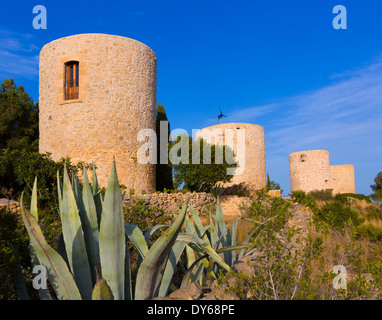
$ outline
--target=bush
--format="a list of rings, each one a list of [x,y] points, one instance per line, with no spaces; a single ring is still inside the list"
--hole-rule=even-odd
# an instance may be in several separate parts
[[[333,200],[332,190],[330,189],[326,189],[328,190],[315,190],[308,193],[314,198],[312,199],[323,201],[329,201]]]
[[[0,150],[5,148],[21,150],[38,151],[39,128],[39,124],[38,120],[39,116],[39,110],[38,103],[34,103],[31,97],[24,90],[24,86],[16,86],[14,79],[6,79],[0,86]]]
[[[151,206],[147,206],[144,199],[133,199],[133,204],[127,207],[124,207],[125,220],[125,224],[132,224],[136,225],[141,229],[143,233],[147,232],[150,228],[158,224],[166,224],[170,225],[174,218],[173,216],[164,214],[163,209],[156,207]],[[160,232],[157,232],[156,237],[152,236],[154,240],[159,236]]]
[[[11,150],[5,149],[0,151],[0,196],[4,196],[8,198],[18,198],[21,194],[21,192],[25,190],[27,196],[32,189],[35,178],[38,177],[39,193],[39,198],[40,204],[47,202],[53,202],[57,204],[56,198],[57,190],[57,170],[63,171],[65,162],[69,173],[75,172],[82,167],[83,163],[72,164],[70,158],[63,158],[57,162],[52,159],[50,153],[42,154],[38,152],[31,152],[24,150]]]
[[[378,220],[382,221],[382,211],[376,207],[372,205],[370,205],[370,206],[366,208],[365,218],[367,221],[374,220]]]
[[[250,206],[248,212],[251,217],[261,223],[255,229],[251,242],[255,248],[252,256],[248,256],[247,264],[255,268],[255,272],[242,271],[224,275],[220,273],[217,284],[224,287],[227,293],[233,294],[240,300],[252,299],[257,300],[271,300],[276,299],[287,300],[297,298],[305,294],[302,298],[306,298],[307,293],[299,289],[305,283],[310,285],[309,290],[314,293],[314,288],[310,284],[310,279],[306,280],[310,272],[309,267],[311,259],[320,253],[322,240],[318,237],[309,237],[305,245],[300,244],[300,232],[297,227],[287,223],[293,215],[293,210],[290,210],[291,204],[283,199],[270,197],[265,194],[258,193],[257,198]]]
[[[382,172],[379,172],[375,178],[374,180],[375,184],[369,186],[371,187],[371,189],[375,192],[370,195],[370,198],[377,202],[382,203]]]
[[[341,229],[345,227],[349,222],[353,225],[356,226],[362,223],[364,221],[358,216],[358,211],[350,207],[345,205],[339,201],[335,200],[324,205],[321,209],[317,211],[316,216],[319,220],[321,220],[325,222],[331,226],[337,229]]]
[[[18,215],[8,210],[8,209],[4,207],[0,209],[0,300],[13,300],[17,299],[15,287],[15,272],[20,264],[23,271],[30,269],[31,264],[30,261],[28,248],[29,244],[28,236],[20,220]]]
[[[292,215],[289,209],[291,204],[280,197],[272,197],[267,194],[266,194],[264,190],[256,192],[256,200],[251,202],[250,206],[245,206],[243,205],[238,208],[245,210],[246,214],[246,217],[262,222],[263,222],[269,219],[267,226],[271,226],[273,230],[278,231],[284,226],[287,221]]]
[[[365,200],[366,202],[371,204],[372,203],[369,197],[362,194],[355,194],[349,193],[345,193],[343,194],[336,194],[336,197],[335,195],[334,199],[343,203],[344,204],[349,204],[349,198],[352,198],[360,200]]]
[[[310,208],[313,212],[317,212],[318,211],[318,207],[315,200],[313,196],[309,193],[306,194],[304,191],[298,190],[296,191],[292,191],[291,195],[292,199],[292,201],[299,203]]]
[[[364,238],[368,239],[373,242],[382,240],[382,228],[373,226],[374,225],[368,224],[363,224],[356,227],[354,232],[357,239],[358,238]]]

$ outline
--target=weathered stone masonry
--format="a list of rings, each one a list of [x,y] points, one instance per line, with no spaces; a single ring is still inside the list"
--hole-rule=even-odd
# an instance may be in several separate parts
[[[119,181],[129,189],[150,192],[155,188],[155,165],[150,164],[140,165],[137,160],[137,152],[142,142],[137,142],[137,135],[140,129],[155,129],[156,109],[156,57],[154,52],[144,44],[130,38],[101,34],[80,34],[52,41],[43,47],[40,54],[39,104],[40,108],[40,153],[51,152],[54,160],[68,156],[74,161],[94,162],[97,166],[97,173],[100,185],[106,187],[114,156],[115,156]],[[70,61],[77,61],[79,65],[79,97],[75,100],[64,100],[64,64]]]

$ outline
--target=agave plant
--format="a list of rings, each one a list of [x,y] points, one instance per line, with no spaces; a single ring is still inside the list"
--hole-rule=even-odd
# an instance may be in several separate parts
[[[47,242],[38,223],[37,198],[37,178],[35,181],[31,201],[30,212],[25,208],[22,195],[21,200],[21,212],[23,220],[29,235],[35,264],[39,264],[46,267],[48,279],[52,286],[58,299],[78,300],[83,299],[150,299],[158,294],[161,281],[161,275],[166,265],[166,261],[179,233],[185,219],[187,206],[183,207],[175,221],[155,242],[150,249],[144,250],[144,258],[141,262],[138,270],[134,295],[132,293],[129,252],[128,247],[130,238],[133,243],[137,242],[136,232],[130,233],[129,230],[137,228],[130,225],[124,226],[122,198],[116,170],[114,161],[104,199],[100,192],[95,171],[93,167],[93,188],[91,188],[85,167],[83,171],[83,185],[82,192],[76,176],[70,181],[65,167],[62,186],[58,178],[58,195],[60,216],[62,224],[62,235],[56,252]],[[40,298],[51,299],[49,294],[40,294]],[[158,228],[150,229],[150,234]]]
[[[193,265],[206,257],[226,270],[231,270],[232,259],[223,259],[228,250],[237,250],[248,246],[228,246],[215,250],[211,244],[218,249],[218,243],[228,243],[226,239],[228,229],[224,223],[220,205],[215,216],[216,228],[214,224],[207,240],[205,231],[211,227],[202,227],[195,210],[190,207],[194,222],[193,229],[186,214],[188,205],[184,205],[179,214],[171,226],[157,225],[148,230],[145,235],[136,225],[124,225],[122,198],[114,161],[104,199],[101,194],[94,166],[93,170],[93,184],[91,188],[84,166],[82,193],[77,177],[73,174],[71,183],[65,166],[62,185],[57,171],[59,209],[62,226],[62,234],[56,251],[47,242],[38,223],[37,194],[37,177],[34,184],[29,212],[25,207],[21,196],[21,214],[30,238],[32,264],[46,266],[48,279],[58,299],[78,300],[83,299],[138,299],[150,299],[157,296],[165,296],[173,285],[171,281],[182,252],[186,249],[189,257],[194,257]],[[133,244],[139,252],[135,290],[133,296],[130,266],[129,245]],[[155,231],[164,227],[168,228],[148,249],[148,240]],[[39,289],[40,299],[53,299],[47,289]],[[183,285],[189,281],[193,268],[190,264],[189,269],[185,276],[187,280],[182,282]],[[180,233],[185,220],[186,222],[186,233]],[[206,267],[209,262],[203,261]]]
[[[210,216],[210,224],[204,227],[198,215],[193,206],[189,206],[192,217],[192,221],[187,215],[185,218],[185,233],[181,233],[177,236],[177,250],[174,250],[174,259],[179,259],[182,250],[185,250],[187,255],[187,268],[182,281],[181,288],[191,282],[197,281],[202,284],[207,280],[217,279],[218,269],[230,270],[235,260],[240,259],[252,245],[248,242],[255,232],[253,230],[241,244],[237,245],[236,241],[237,229],[239,220],[244,220],[255,223],[261,223],[250,219],[242,217],[238,217],[234,220],[232,228],[232,235],[224,219],[223,212],[220,203],[220,198],[218,195],[216,209],[215,213],[208,211]],[[183,242],[188,246],[181,246],[178,242]],[[235,253],[240,250],[239,255]]]

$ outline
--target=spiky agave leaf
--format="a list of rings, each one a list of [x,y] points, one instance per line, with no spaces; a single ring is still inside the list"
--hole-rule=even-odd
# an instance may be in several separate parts
[[[159,297],[163,297],[167,295],[169,290],[176,266],[178,263],[180,257],[185,248],[186,244],[183,242],[176,242],[173,246],[170,252],[163,275],[161,283],[158,294]]]
[[[102,213],[103,201],[104,201],[102,196],[101,191],[99,186],[97,177],[96,172],[95,166],[96,165],[92,164],[92,190],[93,196],[95,203],[97,214],[98,225],[100,228],[101,217]]]
[[[194,262],[188,269],[186,273],[183,278],[181,286],[187,285],[190,281],[190,280],[193,275],[193,269],[204,259],[211,255],[208,253],[204,253],[206,254],[202,255],[197,259]],[[222,248],[216,250],[216,254],[218,254],[230,251],[235,251],[243,249],[251,248],[254,246],[251,244],[240,244],[242,245],[230,246]],[[208,268],[210,269],[208,270],[210,274],[212,273],[212,277],[216,279],[216,276],[212,271],[212,268]],[[197,274],[201,272],[201,270],[196,271],[197,276],[192,280],[194,281],[198,280],[199,275]],[[199,264],[199,269],[203,268],[203,266]]]
[[[38,218],[37,197],[37,176],[34,181],[34,185],[33,185],[31,201],[30,209],[30,213],[36,220],[38,223]],[[40,264],[40,263],[35,252],[35,250],[32,242],[30,239],[30,248],[29,246],[31,261],[32,267],[33,267]],[[39,288],[38,291],[41,300],[50,300],[52,299],[48,289]]]
[[[230,246],[231,244],[231,234],[224,220],[224,217],[222,209],[220,202],[220,198],[218,195],[217,200],[217,204],[216,208],[215,221],[217,233],[218,236],[221,237],[221,243],[222,247]],[[223,253],[224,259],[224,261],[226,261],[228,265],[232,266],[232,255],[231,251],[228,251]]]
[[[20,202],[20,209],[23,220],[29,236],[32,242],[36,254],[40,264],[46,267],[49,280],[59,300],[81,300],[81,296],[72,275],[63,259],[46,241],[42,231],[36,220],[25,208],[23,202],[23,193]]]
[[[114,297],[110,288],[107,283],[105,279],[103,279],[97,267],[96,270],[96,283],[93,289],[92,296],[92,300],[114,300]]]
[[[69,179],[65,165],[64,172],[63,195],[62,211],[61,215],[62,223],[62,229],[66,252],[70,268],[79,290],[84,299],[91,299],[92,289],[92,282],[88,259],[82,226],[78,211],[77,204]]]
[[[126,236],[130,239],[138,251],[143,260],[149,250],[147,244],[146,240],[142,232],[138,226],[131,224],[127,224],[129,225],[125,225],[125,232]]]
[[[168,256],[174,244],[183,224],[186,215],[187,205],[182,207],[182,209],[173,224],[155,241],[142,262],[137,274],[135,296],[135,300],[146,300],[158,295],[160,284]]]
[[[115,160],[114,160],[103,204],[100,228],[99,243],[102,274],[110,287],[116,300],[124,300],[125,286],[125,262],[126,246],[123,211],[122,198],[116,170]]]
[[[184,233],[178,235],[177,241],[182,241],[184,242],[191,247],[194,251],[198,252],[200,257],[201,255],[207,254],[216,262],[222,267],[226,270],[229,271],[231,270],[230,266],[220,257],[216,250],[213,249],[208,242],[201,239],[193,235],[187,234],[182,234]],[[226,251],[221,251],[224,252],[228,252]]]
[[[82,201],[82,212],[80,212],[80,215],[84,234],[86,247],[88,255],[90,268],[92,276],[93,284],[96,280],[96,268],[100,269],[99,242],[99,234],[98,221],[96,207],[92,192],[88,178],[85,166],[84,164],[83,169],[83,178]]]

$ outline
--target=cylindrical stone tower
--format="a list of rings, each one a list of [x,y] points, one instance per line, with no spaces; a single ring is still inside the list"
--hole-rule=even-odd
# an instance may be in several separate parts
[[[259,189],[266,187],[266,167],[265,148],[264,129],[262,126],[245,123],[225,123],[204,128],[196,132],[196,137],[206,139],[209,143],[214,144],[229,145],[233,150],[236,156],[236,160],[239,165],[231,182],[234,183],[239,183],[243,182],[252,184]]]
[[[115,157],[119,181],[129,189],[150,191],[155,189],[155,164],[140,164],[137,160],[137,151],[144,142],[137,142],[137,135],[140,129],[150,129],[155,131],[156,107],[156,55],[148,46],[135,40],[119,36],[100,34],[80,34],[59,39],[51,42],[44,46],[40,53],[39,105],[40,111],[39,127],[40,131],[39,149],[41,153],[51,152],[54,160],[68,156],[74,161],[94,162],[97,167],[97,173],[100,185],[106,187],[111,169],[113,157]]]
[[[331,185],[333,190],[333,194],[342,193],[351,193],[355,194],[355,181],[354,166],[350,164],[346,164],[342,165],[330,165]]]
[[[322,190],[331,189],[329,156],[329,152],[324,150],[311,150],[309,151],[304,151],[292,153],[289,156],[289,163],[290,177],[291,191],[300,190],[307,192],[315,190]]]

